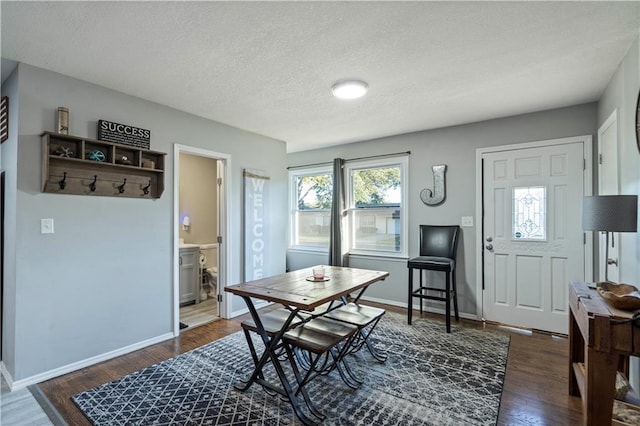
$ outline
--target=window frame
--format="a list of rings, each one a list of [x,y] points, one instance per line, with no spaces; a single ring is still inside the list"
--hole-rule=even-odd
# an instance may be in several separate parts
[[[408,257],[408,219],[409,201],[408,197],[409,189],[409,159],[407,155],[354,161],[349,161],[345,163],[345,197],[347,218],[346,243],[348,247],[349,255],[380,257],[403,258]],[[387,167],[400,167],[401,195],[400,207],[371,207],[367,208],[355,207],[353,188],[353,172],[358,170],[380,168]],[[400,210],[400,250],[395,252],[370,249],[360,249],[354,248],[355,239],[354,212],[359,211],[376,211],[393,210]]]
[[[300,177],[327,174],[333,177],[333,169],[331,165],[324,166],[301,168],[297,168],[289,171],[289,207],[288,246],[289,250],[309,251],[321,253],[328,253],[330,247],[320,247],[311,245],[297,244],[295,243],[297,235],[297,221],[299,209],[298,208],[297,179]],[[330,214],[330,209],[310,209],[305,212],[314,211],[321,212],[328,211]]]

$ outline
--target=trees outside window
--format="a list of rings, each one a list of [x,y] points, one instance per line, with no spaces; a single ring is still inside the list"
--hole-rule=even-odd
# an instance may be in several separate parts
[[[397,157],[372,161],[348,162],[345,167],[347,210],[348,219],[344,230],[350,253],[391,256],[405,256],[407,251],[406,222],[406,200],[408,157]],[[322,251],[327,251],[329,246],[330,223],[333,183],[331,168],[322,168],[297,170],[290,173],[291,201],[292,208],[290,232],[291,236],[290,247],[295,248]]]
[[[403,255],[406,251],[405,219],[406,181],[407,157],[370,161],[348,164],[347,168],[349,189],[347,194],[349,216],[350,254]]]
[[[330,170],[326,169],[297,170],[290,174],[291,197],[292,203],[291,228],[291,237],[290,246],[296,248],[327,251],[329,246],[330,216],[332,201],[332,175]]]

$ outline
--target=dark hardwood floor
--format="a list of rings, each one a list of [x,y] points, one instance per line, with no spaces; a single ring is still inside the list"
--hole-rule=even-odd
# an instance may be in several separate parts
[[[498,421],[498,425],[581,425],[581,400],[568,395],[568,340],[541,333],[530,334],[472,321],[463,320],[459,323],[466,327],[483,328],[511,335],[507,368]],[[41,383],[40,387],[70,426],[91,424],[71,400],[71,396],[158,362],[164,360],[240,330],[240,322],[244,317],[231,320],[220,320],[195,328],[186,330],[177,338]],[[386,310],[404,313],[404,309],[382,305]],[[423,315],[435,319],[444,320],[441,316]],[[414,321],[420,319],[420,314],[414,311]]]

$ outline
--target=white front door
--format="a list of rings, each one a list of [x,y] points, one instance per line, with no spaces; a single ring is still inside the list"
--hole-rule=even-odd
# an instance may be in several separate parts
[[[566,334],[568,323],[568,283],[573,280],[584,280],[584,246],[581,219],[583,192],[584,142],[575,142],[563,144],[483,153],[483,192],[484,218],[483,223],[484,271],[483,316],[486,320],[523,327]]]

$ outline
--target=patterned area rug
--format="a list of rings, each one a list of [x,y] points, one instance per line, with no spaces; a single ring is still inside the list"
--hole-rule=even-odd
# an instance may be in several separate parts
[[[380,364],[364,349],[349,360],[352,367],[365,381],[356,391],[346,387],[335,371],[310,383],[309,391],[315,404],[327,417],[325,425],[496,425],[509,346],[509,336],[452,325],[452,334],[446,334],[444,323],[415,318],[412,326],[408,326],[404,315],[387,312],[380,322],[372,337],[376,347],[389,353],[387,361]],[[301,425],[287,401],[270,396],[257,384],[244,393],[235,390],[234,385],[251,371],[252,363],[244,336],[239,332],[75,396],[73,400],[94,425]]]

